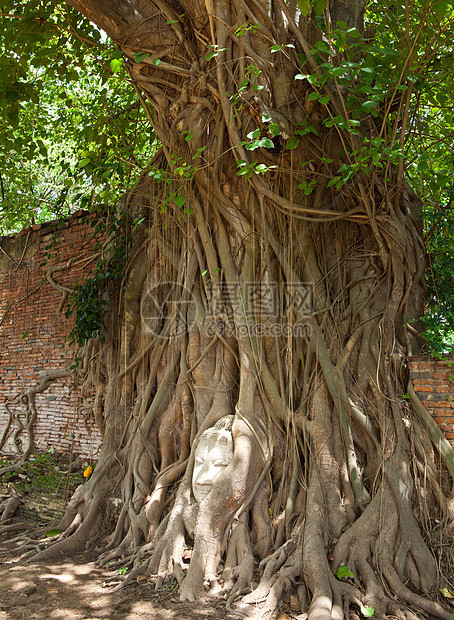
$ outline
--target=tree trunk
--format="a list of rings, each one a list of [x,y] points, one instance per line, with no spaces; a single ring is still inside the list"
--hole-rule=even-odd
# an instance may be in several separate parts
[[[179,582],[179,598],[192,601],[207,592],[228,591],[230,608],[237,596],[247,617],[272,615],[294,594],[311,620],[348,617],[350,612],[411,618],[419,611],[448,620],[453,615],[434,600],[439,588],[445,586],[452,557],[443,542],[453,510],[454,454],[411,390],[405,359],[418,346],[407,324],[422,313],[425,256],[420,227],[413,218],[420,205],[394,165],[360,171],[338,189],[329,183],[365,136],[377,136],[376,124],[362,120],[359,134],[322,122],[337,115],[346,120],[342,94],[332,79],[319,87],[327,102],[314,101],[312,80],[294,79],[297,73],[320,74],[320,59],[309,52],[321,35],[311,19],[300,16],[296,2],[253,0],[167,0],[73,0],[69,3],[105,29],[126,55],[125,69],[162,143],[162,149],[125,208],[144,219],[134,238],[135,248],[116,304],[111,303],[107,344],[91,343],[82,367],[86,391],[97,389],[96,406],[106,430],[101,458],[91,480],[75,493],[64,520],[65,534],[42,553],[41,557],[68,550],[101,531],[110,496],[120,497],[122,507],[102,561],[128,562],[132,569],[126,582],[143,571],[157,576],[157,584],[173,575]],[[364,6],[356,2],[331,2],[330,16],[362,31]]]

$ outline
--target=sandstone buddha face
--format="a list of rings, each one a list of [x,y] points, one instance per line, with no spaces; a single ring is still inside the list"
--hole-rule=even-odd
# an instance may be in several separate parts
[[[216,483],[225,468],[231,462],[233,455],[233,444],[231,432],[225,428],[217,429],[214,427],[201,435],[200,441],[196,450],[192,482],[192,488],[195,499],[199,502],[203,501],[208,495]]]

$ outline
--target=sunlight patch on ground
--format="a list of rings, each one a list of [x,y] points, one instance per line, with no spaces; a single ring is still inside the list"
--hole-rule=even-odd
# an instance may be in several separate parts
[[[125,620],[135,620],[137,617],[142,615],[149,618],[153,617],[153,620],[172,620],[178,618],[178,615],[174,612],[169,610],[161,609],[157,610],[156,607],[149,602],[145,601],[139,601],[132,605],[129,613],[125,616]],[[205,616],[200,616],[201,619]],[[153,613],[153,616],[149,615]]]
[[[40,579],[48,579],[46,580],[54,579],[59,581],[63,583],[68,583],[72,581],[76,581],[74,575],[69,574],[65,573],[67,574],[45,574],[41,576],[40,575]]]
[[[56,609],[50,613],[49,617],[53,620],[66,620],[69,618],[72,620],[82,620],[86,618],[86,614],[82,612],[79,612],[73,609]]]

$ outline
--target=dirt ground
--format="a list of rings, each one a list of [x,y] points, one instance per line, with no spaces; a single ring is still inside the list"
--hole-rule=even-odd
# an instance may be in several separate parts
[[[17,544],[5,539],[0,540],[0,620],[102,620],[106,619],[145,620],[197,620],[206,618],[211,620],[232,619],[239,617],[228,613],[223,600],[212,601],[202,600],[195,603],[182,603],[176,600],[173,592],[166,590],[156,591],[152,583],[148,581],[138,584],[129,585],[124,589],[113,593],[107,583],[112,574],[106,570],[97,568],[87,555],[79,555],[50,564],[40,563],[31,563],[24,566],[18,565]]]
[[[18,547],[27,535],[34,539],[34,535],[17,532],[2,532],[0,536],[0,620],[100,620],[104,619],[121,620],[197,620],[207,618],[214,620],[228,619],[233,620],[239,617],[227,612],[225,600],[201,600],[195,603],[181,603],[176,598],[176,593],[171,588],[156,590],[153,583],[145,578],[139,583],[134,583],[117,592],[112,592],[112,577],[116,577],[116,583],[121,579],[119,573],[96,567],[95,563],[98,553],[84,552],[54,563],[28,563],[22,566],[17,562],[24,551]],[[51,530],[56,521],[63,514],[67,499],[78,485],[84,482],[82,474],[86,463],[74,461],[69,469],[66,457],[52,451],[37,453],[19,470],[0,477],[0,501],[8,497],[12,488],[24,498],[24,502],[18,509],[11,524],[25,523],[29,532]],[[0,467],[10,463],[0,456]]]

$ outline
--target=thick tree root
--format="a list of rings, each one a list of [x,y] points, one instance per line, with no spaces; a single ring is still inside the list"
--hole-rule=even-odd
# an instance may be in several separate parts
[[[0,496],[0,525],[12,518],[23,501],[23,497],[18,493],[12,490],[10,493],[11,494]]]

